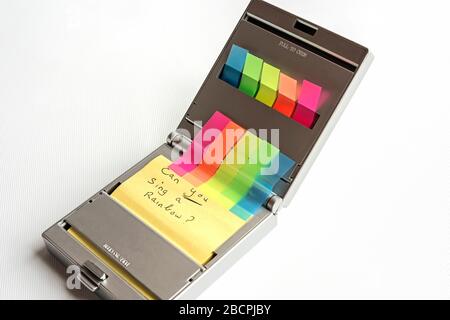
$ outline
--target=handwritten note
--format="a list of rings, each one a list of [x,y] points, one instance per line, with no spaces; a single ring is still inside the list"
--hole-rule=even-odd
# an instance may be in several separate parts
[[[126,208],[138,218],[160,234],[197,263],[201,265],[206,263],[212,256],[214,251],[237,231],[245,222],[203,191],[199,190],[190,183],[170,169],[171,161],[163,156],[159,156],[150,162],[142,169],[123,183],[110,196]]]

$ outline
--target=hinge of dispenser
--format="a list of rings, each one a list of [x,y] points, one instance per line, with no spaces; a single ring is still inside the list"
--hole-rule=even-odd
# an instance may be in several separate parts
[[[167,144],[172,147],[176,149],[178,152],[182,153],[186,150],[187,150],[189,146],[192,142],[192,140],[181,133],[177,131],[172,131],[168,136],[166,140]]]
[[[275,194],[268,199],[265,205],[266,209],[268,209],[273,215],[277,214],[278,210],[281,208],[283,199],[279,196]]]

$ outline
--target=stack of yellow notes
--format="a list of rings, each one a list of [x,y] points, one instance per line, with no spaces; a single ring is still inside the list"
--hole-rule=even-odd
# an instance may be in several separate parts
[[[168,168],[173,162],[161,155],[151,161],[142,169],[123,183],[112,193],[111,197],[180,250],[200,265],[204,264],[210,260],[214,251],[235,233],[240,228],[247,222],[231,212],[204,192],[200,191],[187,181]]]

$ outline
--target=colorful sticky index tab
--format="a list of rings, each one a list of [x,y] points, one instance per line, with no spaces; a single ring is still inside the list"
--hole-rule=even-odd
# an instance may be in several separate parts
[[[232,150],[228,153],[214,176],[206,183],[200,186],[200,189],[205,188],[212,191],[222,195],[223,190],[225,190],[229,184],[234,178],[238,173],[239,168],[238,159],[245,158],[246,150],[242,146],[244,141],[248,140],[249,133],[245,132],[244,136],[240,139]]]
[[[226,62],[222,71],[222,73],[220,78],[235,87],[238,87],[244,67],[248,50],[245,49],[233,44]]]
[[[245,221],[225,208],[208,194],[201,193],[182,177],[169,169],[170,160],[162,156],[158,156],[150,162],[143,168],[123,183],[111,194],[112,198],[130,211],[135,216],[200,265],[204,265],[213,256],[213,252],[236,232],[240,228],[244,225]]]
[[[249,135],[253,136],[255,146],[249,145],[245,161],[238,169],[238,173],[233,180],[229,182],[227,189],[223,191],[223,195],[231,201],[232,206],[228,207],[230,209],[245,196],[254,183],[258,176],[268,170],[270,171],[271,163],[274,157],[276,157],[279,151],[276,147],[266,141],[259,138],[250,133]]]
[[[256,178],[252,186],[246,195],[232,208],[230,210],[243,219],[248,219],[248,216],[251,216],[258,212],[272,194],[275,187],[282,177],[286,177],[288,173],[290,173],[295,163],[294,161],[283,153],[279,152],[270,162],[270,167],[260,173]],[[274,149],[275,152],[278,149]]]
[[[299,91],[297,103],[296,108],[291,118],[308,128],[312,128],[314,125],[318,117],[317,111],[319,106],[319,101],[322,89],[321,87],[307,80],[304,80],[301,87],[299,85]]]
[[[299,123],[304,126],[311,129],[314,125],[318,117],[317,113],[316,113],[309,109],[305,107],[303,107],[297,104],[296,108],[291,118]]]
[[[307,108],[315,112],[317,112],[319,104],[320,94],[321,96],[322,87],[319,86],[307,80],[304,80],[302,84],[301,91],[301,93],[298,98],[298,103],[299,105]]]
[[[263,60],[249,53],[248,52],[246,59],[239,87],[239,90],[243,92],[249,96],[254,97],[259,87],[259,83],[261,75],[263,64]]]
[[[245,133],[245,130],[232,121],[230,121],[222,131],[221,135],[217,136],[215,140],[208,146],[203,154],[203,162],[194,169],[183,177],[195,186],[202,184],[209,180],[216,172],[219,168],[223,160],[230,151]]]
[[[222,131],[231,120],[220,112],[215,112],[210,119],[206,122],[198,133],[197,133],[192,142],[182,156],[170,166],[171,170],[175,171],[178,175],[182,176],[196,168],[198,164],[203,161],[203,154],[205,150],[215,139]]]
[[[223,192],[224,197],[229,200],[229,204],[227,205],[227,209],[230,209],[244,197],[253,184],[256,177],[260,169],[260,164],[248,164],[239,169],[238,173]]]
[[[229,210],[241,218],[246,220],[259,211],[269,198],[272,194],[272,190],[269,189],[257,183],[254,183],[244,198],[243,198],[233,207]]]
[[[258,145],[257,136],[247,131],[232,150],[228,154],[212,179],[200,186],[199,190],[206,192],[204,193],[210,192],[214,194],[216,200],[220,202],[224,207],[229,208],[233,207],[236,202],[236,198],[228,196],[233,192],[233,185],[239,184],[239,175],[243,174],[242,169],[248,165],[251,162],[256,164],[256,160],[251,159],[257,152]],[[247,185],[248,181],[244,181]],[[234,192],[238,192],[236,189]]]
[[[255,98],[259,101],[265,104],[270,107],[272,107],[277,97],[278,86],[279,80],[280,70],[265,62],[264,61],[263,65],[260,84],[260,87],[257,94]]]
[[[267,188],[272,190],[279,181],[280,179],[289,177],[287,176],[291,173],[295,163],[295,161],[290,158],[280,151],[275,157],[271,160],[270,167],[266,167],[257,178],[257,182]]]
[[[297,91],[297,80],[294,79],[282,73],[280,73],[279,85],[278,96],[273,108],[288,117],[292,117],[291,116],[295,108],[296,103]]]

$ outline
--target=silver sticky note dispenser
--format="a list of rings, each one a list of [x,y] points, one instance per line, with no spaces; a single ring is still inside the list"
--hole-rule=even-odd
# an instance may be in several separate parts
[[[278,210],[282,207],[287,207],[358,85],[370,64],[372,56],[366,48],[305,20],[259,0],[252,0],[248,6],[178,127],[168,134],[167,140],[153,152],[91,197],[44,232],[43,237],[49,251],[67,266],[72,265],[78,266],[80,270],[78,277],[85,287],[106,299],[183,299],[196,297],[254,245],[276,226]],[[112,199],[111,195],[121,184],[140,170],[153,159],[161,155],[170,157],[174,150],[180,153],[184,152],[191,142],[197,121],[205,123],[216,111],[220,111],[244,128],[279,129],[279,149],[296,162],[294,169],[279,181],[275,193],[268,197],[258,213],[218,248],[208,262],[200,265],[185,255],[160,234],[140,221],[124,207]],[[313,128],[307,128],[244,94],[221,79],[220,75],[233,43],[243,47],[298,79],[308,78],[321,83],[330,93],[320,110],[320,114]]]

